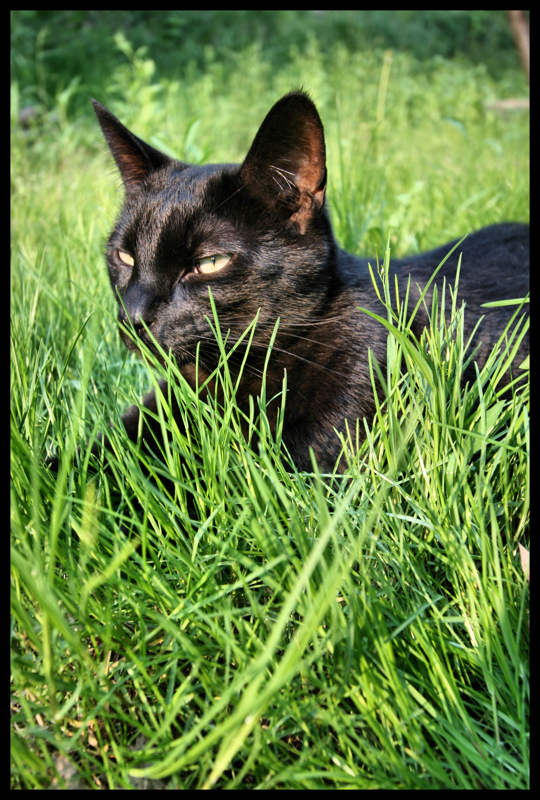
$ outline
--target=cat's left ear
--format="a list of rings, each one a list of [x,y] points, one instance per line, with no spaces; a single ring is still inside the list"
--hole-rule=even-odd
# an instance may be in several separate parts
[[[92,100],[93,107],[105,138],[121,174],[124,185],[127,192],[137,189],[147,176],[153,171],[171,163],[171,159],[164,154],[149,145],[129,131],[109,110],[95,100]]]
[[[304,92],[293,92],[284,97],[274,105],[263,122],[240,170],[240,176],[250,192],[256,195],[275,212],[286,217],[297,225],[301,233],[305,232],[312,218],[319,213],[323,205],[326,182],[325,146],[323,125],[315,106]]]

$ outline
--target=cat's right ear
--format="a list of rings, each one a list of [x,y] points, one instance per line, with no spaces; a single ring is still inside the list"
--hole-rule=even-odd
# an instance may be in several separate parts
[[[297,90],[286,95],[274,105],[264,120],[240,169],[240,176],[251,193],[259,196],[268,207],[297,226],[301,232],[305,233],[312,219],[318,216],[323,206],[326,183],[325,146],[323,126],[316,107],[307,94]]]
[[[116,163],[120,171],[126,192],[136,190],[151,172],[161,167],[166,166],[172,161],[169,157],[147,144],[129,131],[109,110],[95,100],[92,100],[93,107],[105,138]]]

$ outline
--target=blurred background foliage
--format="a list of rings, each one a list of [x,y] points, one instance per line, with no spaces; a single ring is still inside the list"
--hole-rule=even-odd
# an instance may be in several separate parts
[[[104,92],[109,86],[111,74],[124,62],[124,52],[114,44],[114,36],[122,33],[135,50],[145,46],[152,52],[156,80],[187,79],[205,71],[218,57],[224,71],[233,74],[241,53],[252,48],[259,52],[269,75],[279,71],[315,42],[323,59],[334,59],[336,43],[349,52],[382,49],[405,51],[421,62],[437,56],[462,60],[472,65],[483,64],[493,79],[500,79],[508,69],[518,65],[518,58],[505,11],[468,10],[464,11],[430,10],[329,11],[319,12],[298,10],[264,11],[243,10],[239,11],[61,10],[11,10],[12,76],[18,81],[22,105],[40,103],[50,110],[53,98],[77,80],[80,91],[73,94],[73,112],[85,102],[83,92]]]

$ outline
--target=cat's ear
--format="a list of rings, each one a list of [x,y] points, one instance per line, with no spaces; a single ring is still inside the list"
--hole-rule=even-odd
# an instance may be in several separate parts
[[[150,172],[171,163],[171,159],[134,135],[112,114],[105,107],[95,100],[92,100],[94,110],[108,145],[121,174],[122,179],[127,192],[137,188]]]
[[[315,106],[304,92],[294,92],[285,96],[273,106],[263,122],[240,170],[240,176],[251,192],[259,196],[265,203],[297,224],[303,234],[312,217],[318,213],[323,205],[326,182],[325,147],[323,126]]]

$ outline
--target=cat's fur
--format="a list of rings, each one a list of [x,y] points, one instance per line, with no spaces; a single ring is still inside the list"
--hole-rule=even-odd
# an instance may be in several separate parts
[[[192,166],[169,158],[134,136],[106,108],[94,101],[95,112],[125,185],[125,202],[107,245],[107,261],[113,291],[119,303],[119,322],[126,322],[126,311],[143,342],[153,348],[142,320],[166,352],[171,349],[188,382],[195,386],[194,364],[197,344],[201,345],[199,361],[205,378],[217,366],[219,353],[206,317],[212,317],[208,288],[212,291],[223,333],[230,331],[228,343],[234,343],[260,308],[259,319],[237,399],[241,408],[248,409],[250,396],[259,394],[267,348],[277,317],[280,323],[267,377],[267,397],[280,392],[285,369],[288,391],[283,439],[298,468],[311,470],[310,446],[321,468],[332,468],[341,448],[335,430],[344,431],[344,421],[373,417],[374,405],[368,363],[368,348],[385,369],[386,329],[357,308],[367,308],[386,315],[374,291],[367,262],[340,249],[335,241],[325,200],[326,162],[323,126],[315,106],[306,94],[297,91],[280,99],[266,116],[243,163]],[[463,252],[458,301],[466,300],[465,333],[469,336],[481,315],[486,315],[475,341],[483,342],[476,359],[481,366],[514,309],[481,309],[482,302],[526,296],[529,282],[529,226],[510,223],[489,227],[470,235],[444,265],[436,281],[441,287],[443,276],[453,285],[459,253]],[[390,286],[397,273],[402,291],[410,274],[412,300],[418,299],[417,285],[424,286],[455,242],[450,242],[434,251],[391,262]],[[211,274],[197,272],[199,263],[210,265],[214,255],[230,254],[228,265]],[[134,406],[123,418],[129,436],[136,440],[139,412]],[[422,306],[414,319],[413,330],[419,336],[428,319]],[[515,361],[515,367],[527,355],[523,346]],[[130,338],[122,332],[127,348],[137,349]],[[144,400],[151,409],[156,401],[153,393]],[[241,353],[229,363],[233,371],[241,360]],[[277,405],[269,408],[270,421],[274,423]],[[475,378],[472,364],[465,379]],[[152,447],[151,437],[146,429],[142,433]]]

